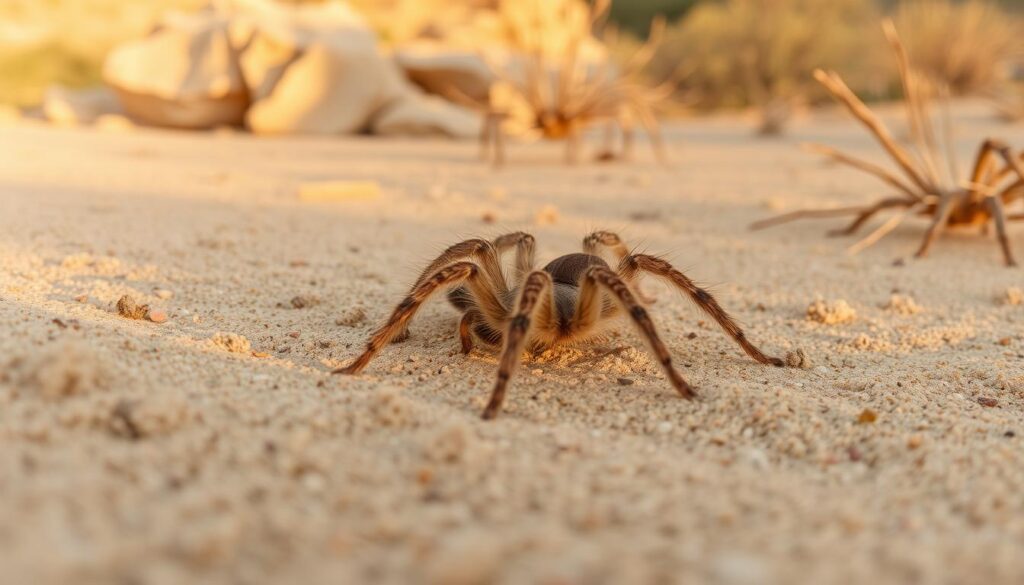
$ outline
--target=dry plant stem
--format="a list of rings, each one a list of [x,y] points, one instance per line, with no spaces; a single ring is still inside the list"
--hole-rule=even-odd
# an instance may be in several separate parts
[[[928,229],[915,255],[924,258],[939,236],[950,226],[980,227],[983,234],[987,234],[989,225],[994,224],[1005,262],[1009,266],[1016,265],[1009,243],[1006,224],[1018,216],[1007,216],[1006,207],[1024,195],[1024,155],[1015,155],[1006,144],[992,139],[986,140],[979,149],[969,181],[958,182],[958,167],[954,153],[952,126],[946,109],[942,138],[945,143],[947,166],[941,166],[939,136],[934,129],[930,112],[930,91],[927,81],[912,68],[904,48],[891,22],[886,22],[883,29],[896,56],[905,95],[906,114],[910,123],[913,145],[909,150],[896,143],[884,125],[849,89],[835,72],[816,71],[816,77],[875,137],[912,183],[908,184],[883,168],[827,147],[813,146],[811,148],[837,161],[879,178],[903,193],[905,197],[884,199],[868,207],[836,210],[801,210],[754,223],[751,227],[756,229],[806,217],[828,217],[849,212],[858,215],[847,228],[829,233],[840,235],[852,234],[877,213],[885,209],[898,208],[902,210],[848,250],[853,255],[872,245],[894,229],[909,215],[920,214],[930,218]],[[1019,179],[1007,186],[1004,179],[1013,173]],[[940,168],[948,174],[940,178]]]
[[[607,330],[601,324],[618,317],[631,319],[674,387],[686,399],[696,395],[672,364],[671,354],[658,335],[654,323],[631,286],[644,272],[662,278],[687,294],[702,310],[712,317],[746,353],[760,363],[783,366],[782,359],[767,356],[747,340],[743,331],[708,292],[696,286],[689,278],[662,259],[644,254],[631,255],[627,246],[616,233],[597,231],[584,238],[584,252],[558,257],[541,270],[533,270],[533,236],[518,232],[497,237],[492,243],[481,239],[465,240],[446,249],[422,274],[406,298],[395,308],[387,322],[372,334],[365,350],[348,366],[336,369],[333,373],[358,374],[396,335],[405,330],[421,305],[439,291],[448,290],[448,299],[462,314],[457,331],[463,353],[470,353],[477,339],[488,347],[502,347],[494,389],[482,416],[487,419],[497,416],[502,406],[512,377],[526,348],[536,351],[599,337]],[[495,275],[487,266],[500,265],[502,253],[516,249],[514,281],[508,282],[499,270]],[[619,262],[615,271],[598,255],[609,250]]]
[[[826,72],[819,70],[815,72],[815,78],[827,88],[833,96],[846,106],[851,113],[866,126],[883,147],[898,164],[911,181],[922,191],[928,193],[934,192],[934,187],[920,175],[907,151],[900,147],[885,126],[847,86],[835,72]]]
[[[875,164],[854,157],[828,146],[817,144],[808,144],[803,147],[810,152],[815,152],[833,159],[837,162],[844,164],[873,175],[906,194],[914,200],[919,200],[922,196],[889,171]]]
[[[855,255],[874,244],[897,227],[909,214],[920,209],[920,206],[914,206],[892,217],[863,239],[852,246],[848,250],[849,255]]]

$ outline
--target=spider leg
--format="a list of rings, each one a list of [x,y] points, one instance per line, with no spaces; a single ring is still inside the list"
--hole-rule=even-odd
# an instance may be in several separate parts
[[[1014,258],[1008,237],[1006,223],[1007,220],[1002,201],[997,197],[993,196],[989,196],[986,200],[995,222],[998,240],[1002,249],[1006,266],[1011,267],[1018,266]]]
[[[482,299],[495,296],[490,283],[481,277],[480,267],[472,262],[457,262],[439,270],[414,288],[411,292],[394,310],[387,322],[373,333],[364,351],[348,366],[336,369],[331,373],[356,374],[363,370],[376,355],[397,335],[403,331],[423,303],[440,290],[465,282],[469,285],[475,295]]]
[[[629,255],[630,251],[618,234],[608,231],[595,231],[584,238],[583,243],[583,248],[585,253],[600,257],[604,257],[602,253],[605,249],[609,249],[614,256],[615,263],[619,263]],[[635,292],[640,301],[646,305],[654,304],[657,299],[648,296],[638,289]],[[635,277],[625,279],[628,283],[633,284]]]
[[[468,311],[463,316],[459,324],[459,334],[461,345],[462,354],[469,354],[473,348],[472,327],[479,321],[479,314],[474,311]]]
[[[854,220],[851,224],[844,228],[830,231],[828,235],[839,236],[853,235],[876,214],[888,208],[913,205],[913,201],[909,201],[904,198],[891,198],[882,200],[861,212]]]
[[[655,355],[673,386],[683,398],[692,399],[697,395],[674,367],[670,353],[658,335],[655,327],[646,310],[636,299],[626,283],[616,274],[607,268],[598,266],[588,269],[583,278],[580,292],[581,304],[584,299],[589,299],[591,313],[600,313],[602,301],[595,293],[596,288],[607,290],[615,301],[627,312]]]
[[[940,202],[932,221],[927,230],[924,240],[915,255],[918,259],[926,257],[930,248],[938,236],[946,226],[953,209],[953,205],[954,195],[948,194],[941,198]]]
[[[508,286],[503,275],[499,258],[494,245],[484,239],[470,239],[453,245],[448,248],[427,266],[410,289],[409,295],[427,279],[443,267],[457,261],[471,260],[479,265],[485,278],[490,282],[499,297],[508,291]],[[404,326],[393,338],[392,342],[396,343],[404,341],[409,337],[408,326]]]
[[[514,267],[515,271],[515,279],[518,283],[533,269],[535,261],[535,238],[530,234],[523,232],[515,232],[502,235],[493,240],[493,244],[499,256],[513,246],[515,247]]]
[[[746,339],[744,332],[714,298],[710,293],[699,287],[683,273],[666,261],[656,257],[644,254],[630,255],[620,263],[620,272],[625,278],[642,271],[662,278],[686,293],[694,303],[717,322],[722,328],[750,357],[761,363],[781,367],[786,364],[781,359],[768,356]]]
[[[583,251],[588,254],[600,257],[605,249],[609,249],[614,256],[616,261],[620,261],[629,254],[629,250],[618,234],[608,231],[602,231],[598,230],[591,233],[583,239]]]
[[[516,310],[509,323],[497,375],[497,379],[489,402],[481,416],[485,419],[492,419],[497,416],[503,403],[508,383],[520,360],[531,330],[534,324],[533,320],[535,315],[542,306],[552,307],[553,303],[551,298],[552,280],[548,273],[541,271],[534,271],[529,274],[524,282],[517,299]]]

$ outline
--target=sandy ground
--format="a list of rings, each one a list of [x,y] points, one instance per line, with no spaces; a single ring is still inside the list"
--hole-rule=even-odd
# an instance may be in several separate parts
[[[1024,306],[1009,303],[1006,291],[1024,286],[1024,271],[1003,268],[995,240],[967,232],[943,238],[927,261],[910,258],[925,227],[913,220],[865,253],[849,258],[843,241],[822,236],[836,221],[810,222],[753,234],[747,223],[786,208],[867,201],[885,193],[871,178],[828,167],[796,148],[804,140],[821,140],[878,159],[870,139],[834,111],[801,122],[783,140],[756,140],[740,120],[714,119],[670,126],[674,165],[658,168],[645,151],[636,164],[562,167],[558,145],[515,147],[508,168],[496,173],[476,162],[473,143],[360,139],[254,139],[243,135],[62,130],[22,122],[0,129],[0,456],[0,568],[7,583],[724,583],[1021,583],[1024,579]],[[649,282],[655,320],[700,401],[680,400],[627,325],[604,344],[546,352],[522,366],[498,421],[479,421],[497,365],[494,354],[458,352],[457,313],[440,301],[424,308],[407,343],[391,346],[358,378],[327,375],[354,355],[431,256],[460,238],[526,228],[538,237],[540,262],[579,248],[582,235],[597,227],[619,230],[631,243],[666,255],[713,291],[762,347],[779,356],[801,348],[811,362],[803,369],[773,369],[754,364],[680,296]],[[296,198],[301,182],[341,179],[378,181],[383,191],[377,200],[311,204]],[[965,160],[978,139],[992,132],[1024,145],[1022,129],[993,124],[982,107],[960,107]],[[169,317],[163,325],[120,317],[114,305],[125,293]],[[832,309],[841,299],[856,313],[853,322],[826,324],[807,317],[808,306],[819,299]],[[1018,255],[1024,255],[1024,229],[1013,229]]]

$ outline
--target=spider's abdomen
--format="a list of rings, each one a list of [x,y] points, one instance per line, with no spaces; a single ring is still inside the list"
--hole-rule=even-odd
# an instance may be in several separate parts
[[[542,269],[551,275],[553,283],[574,286],[578,286],[581,278],[588,268],[596,266],[609,268],[608,264],[600,257],[582,253],[574,253],[559,257],[552,261]]]

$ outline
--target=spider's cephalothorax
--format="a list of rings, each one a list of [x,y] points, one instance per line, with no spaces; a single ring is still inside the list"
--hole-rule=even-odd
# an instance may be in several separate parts
[[[915,256],[924,258],[939,235],[947,228],[980,226],[985,233],[993,224],[1006,266],[1015,266],[1016,262],[1010,246],[1007,223],[1024,220],[1024,213],[1010,213],[1011,207],[1024,199],[1024,153],[1015,153],[1007,144],[991,139],[982,143],[969,176],[961,176],[949,137],[952,133],[947,121],[945,132],[941,134],[933,128],[930,106],[931,84],[913,69],[892,23],[886,21],[885,30],[896,56],[903,83],[913,145],[898,143],[881,120],[856,96],[835,72],[817,71],[816,77],[871,133],[897,165],[901,173],[894,173],[880,166],[828,147],[814,145],[814,149],[834,160],[875,176],[900,192],[868,205],[833,209],[811,209],[792,212],[757,222],[751,226],[756,229],[780,224],[801,218],[855,216],[847,227],[830,232],[834,235],[852,235],[864,226],[877,214],[891,210],[898,212],[850,249],[852,254],[872,245],[898,226],[904,218],[915,215],[928,217],[931,223]],[[945,166],[937,154],[943,150],[949,153]],[[939,135],[946,136],[945,144],[940,144]]]
[[[450,302],[463,314],[458,328],[463,352],[469,354],[475,340],[489,346],[503,346],[496,384],[483,415],[488,420],[499,412],[509,380],[525,348],[539,350],[594,338],[602,333],[612,318],[624,315],[632,320],[658,359],[673,386],[686,399],[696,395],[676,369],[647,312],[630,285],[645,273],[662,278],[685,293],[720,325],[757,362],[783,367],[781,359],[767,356],[747,340],[743,332],[708,292],[694,284],[689,278],[662,259],[644,254],[632,254],[616,234],[598,231],[584,238],[584,252],[560,256],[540,270],[534,270],[534,236],[516,231],[493,240],[472,239],[451,246],[426,268],[386,323],[372,335],[364,352],[349,365],[333,373],[358,374],[389,342],[406,337],[408,324],[422,304],[434,294],[447,290]],[[502,254],[514,250],[513,274],[507,278],[502,267]],[[618,264],[614,270],[603,258],[609,252]]]

